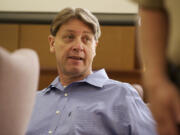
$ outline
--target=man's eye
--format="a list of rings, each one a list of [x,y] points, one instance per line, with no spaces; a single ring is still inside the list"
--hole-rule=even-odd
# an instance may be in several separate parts
[[[87,41],[91,39],[89,37],[85,37],[85,38]]]
[[[66,38],[69,39],[73,39],[75,37],[72,35],[67,35]]]
[[[90,37],[86,36],[83,38],[83,39],[85,43],[90,42],[91,42],[92,39]]]
[[[74,35],[67,35],[63,36],[64,41],[65,40],[69,40],[67,41],[74,39]]]

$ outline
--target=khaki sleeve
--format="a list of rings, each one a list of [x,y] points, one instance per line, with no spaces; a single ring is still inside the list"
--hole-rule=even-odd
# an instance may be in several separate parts
[[[133,1],[139,4],[140,7],[151,8],[155,9],[159,9],[163,8],[163,1],[165,0],[130,0]]]

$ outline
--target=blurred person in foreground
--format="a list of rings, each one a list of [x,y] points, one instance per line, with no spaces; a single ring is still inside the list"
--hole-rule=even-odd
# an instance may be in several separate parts
[[[138,27],[138,41],[140,52],[140,56],[145,66],[145,71],[143,75],[143,79],[148,98],[151,105],[150,106],[152,112],[157,122],[157,128],[160,135],[176,135],[180,134],[179,130],[180,118],[180,72],[180,26],[179,28],[180,20],[180,15],[179,17],[180,10],[179,6],[180,2],[179,0],[132,0],[138,2],[139,6],[139,13],[140,23]]]
[[[0,135],[24,135],[27,127],[28,122],[30,118],[32,110],[34,104],[35,94],[38,86],[39,72],[39,63],[37,54],[32,50],[30,49],[19,49],[11,53],[5,49],[1,47],[0,48]]]

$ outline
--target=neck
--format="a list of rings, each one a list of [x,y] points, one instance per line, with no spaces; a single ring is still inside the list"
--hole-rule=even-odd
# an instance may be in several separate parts
[[[74,82],[82,80],[88,76],[88,75],[92,73],[92,71],[89,72],[85,74],[74,76],[70,75],[66,75],[62,73],[59,73],[60,81],[63,86],[66,86]]]

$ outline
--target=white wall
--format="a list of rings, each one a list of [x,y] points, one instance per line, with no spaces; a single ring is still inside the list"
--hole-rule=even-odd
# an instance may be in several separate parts
[[[104,13],[137,13],[137,5],[127,0],[0,0],[0,11],[21,11],[44,12],[56,12],[60,10],[65,7],[69,6],[74,7],[81,7],[86,8],[93,12]]]

